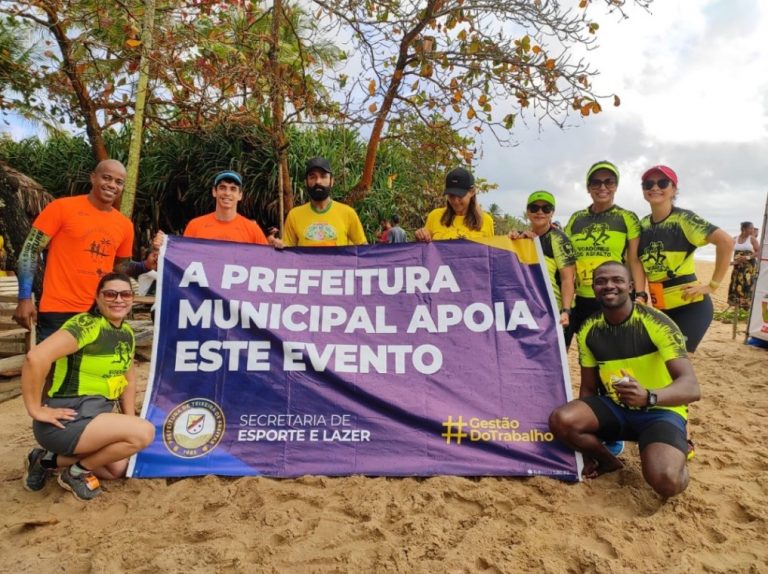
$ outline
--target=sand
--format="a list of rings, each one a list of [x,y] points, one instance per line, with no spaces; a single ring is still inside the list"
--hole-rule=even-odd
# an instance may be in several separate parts
[[[79,502],[52,481],[41,492],[31,493],[21,489],[22,460],[33,443],[29,420],[19,397],[0,404],[1,436],[0,545],[0,572],[300,572],[448,572],[594,572],[631,573],[768,572],[768,461],[764,431],[768,404],[768,351],[743,345],[743,333],[733,340],[731,326],[715,321],[693,360],[704,398],[692,408],[691,433],[698,454],[690,464],[691,484],[685,493],[665,502],[646,485],[640,473],[636,445],[628,446],[623,470],[574,485],[543,477],[519,479],[497,478],[470,479],[445,476],[423,479],[305,477],[293,480],[206,477],[177,480],[122,480],[105,483],[105,494],[89,503]],[[716,296],[716,309],[725,308],[725,285]],[[575,349],[568,358],[577,385]],[[702,263],[701,277],[711,277],[711,264]],[[145,382],[148,364],[139,366]]]

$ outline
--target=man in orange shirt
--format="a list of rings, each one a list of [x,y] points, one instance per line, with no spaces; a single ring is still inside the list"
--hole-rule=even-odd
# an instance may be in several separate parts
[[[31,328],[32,323],[37,323],[37,337],[39,342],[54,332],[71,316],[88,310],[94,304],[96,287],[101,276],[114,270],[129,274],[134,277],[156,267],[157,253],[150,254],[145,262],[131,261],[134,233],[132,222],[112,205],[122,192],[126,174],[124,166],[117,160],[103,160],[90,175],[91,189],[89,194],[56,199],[47,206],[35,220],[22,248],[18,262],[19,298],[13,319],[24,328]],[[48,247],[42,294],[38,313],[32,300],[32,288],[40,253]]]
[[[237,206],[243,197],[241,176],[235,171],[222,171],[215,176],[212,192],[216,202],[215,211],[191,220],[185,229],[184,236],[195,238],[267,245],[268,241],[260,226],[255,222],[237,213]]]

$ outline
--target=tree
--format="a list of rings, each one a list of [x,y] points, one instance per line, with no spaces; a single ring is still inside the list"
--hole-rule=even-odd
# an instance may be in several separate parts
[[[362,176],[352,192],[352,201],[364,197],[370,189],[380,142],[402,117],[416,115],[426,123],[436,112],[456,128],[481,133],[487,129],[501,141],[506,141],[518,117],[528,112],[540,118],[548,118],[561,126],[569,109],[587,115],[602,110],[589,82],[593,72],[584,60],[571,55],[574,46],[592,47],[599,25],[587,17],[588,0],[581,0],[577,10],[564,9],[558,2],[545,0],[430,0],[416,3],[397,0],[314,0],[328,17],[329,31],[342,36],[341,30],[350,35],[362,62],[363,73],[353,81],[342,72],[338,77],[338,85],[357,90],[357,97],[347,97],[348,101],[360,103],[348,113],[360,121],[370,121],[371,129]],[[612,9],[621,11],[625,0],[602,0]],[[472,151],[464,150],[464,159],[469,164],[473,158]],[[636,0],[637,5],[647,6],[652,0]]]
[[[23,34],[25,30],[10,25],[6,19],[0,19],[0,111],[15,110],[24,115],[28,115],[34,105],[34,91],[40,87],[35,77],[27,72],[33,60],[33,51],[26,47],[20,39],[19,32]]]

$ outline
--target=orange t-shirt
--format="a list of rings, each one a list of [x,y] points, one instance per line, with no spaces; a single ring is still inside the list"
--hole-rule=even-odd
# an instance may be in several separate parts
[[[117,210],[102,211],[93,206],[86,195],[56,199],[48,205],[34,221],[33,226],[51,239],[49,245],[43,284],[43,293],[40,305],[40,312],[83,312],[88,310],[94,302],[98,283],[101,276],[112,271],[116,258],[129,258],[132,254],[134,232],[132,222]]]
[[[259,225],[239,214],[232,221],[221,221],[215,218],[215,212],[192,219],[187,225],[184,232],[184,237],[257,244],[267,245],[268,242],[265,235]]]

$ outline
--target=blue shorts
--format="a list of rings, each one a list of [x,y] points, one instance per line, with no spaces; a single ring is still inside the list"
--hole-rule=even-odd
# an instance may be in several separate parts
[[[623,440],[637,442],[641,451],[649,444],[656,442],[668,444],[677,448],[687,455],[688,451],[687,434],[687,424],[685,419],[677,413],[666,409],[634,410],[622,407],[606,396],[593,396],[582,399],[592,410],[598,419],[599,429],[596,435],[603,440],[610,441]]]

